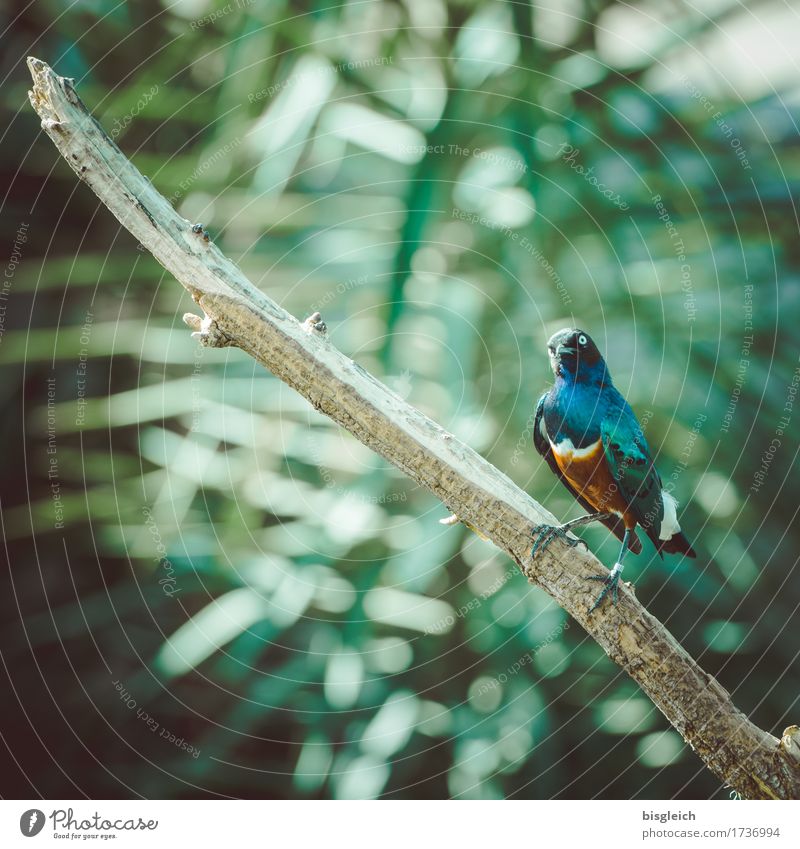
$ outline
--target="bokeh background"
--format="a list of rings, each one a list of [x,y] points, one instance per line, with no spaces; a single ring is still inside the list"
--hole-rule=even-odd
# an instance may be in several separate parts
[[[258,286],[299,317],[321,310],[335,345],[494,462],[560,518],[580,514],[530,446],[531,413],[550,380],[544,342],[558,327],[581,325],[605,351],[617,384],[642,418],[663,478],[673,486],[698,560],[658,559],[650,545],[626,567],[639,596],[757,723],[774,733],[800,719],[798,641],[798,326],[799,10],[792,2],[547,0],[538,3],[453,0],[67,2],[5,3],[1,12],[2,278],[0,282],[3,555],[0,791],[4,797],[600,798],[728,797],[641,692],[551,600],[517,574],[509,560],[465,529],[440,526],[445,509],[236,350],[201,350],[180,320],[192,302],[61,162],[27,102],[26,55],[35,54],[75,80],[85,102],[134,162],[189,220],[201,222]],[[601,527],[582,535],[607,564],[617,544]]]

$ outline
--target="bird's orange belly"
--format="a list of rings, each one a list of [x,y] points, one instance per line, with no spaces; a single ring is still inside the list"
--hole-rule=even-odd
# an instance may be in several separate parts
[[[570,444],[552,445],[553,455],[560,469],[569,482],[592,507],[596,512],[610,512],[622,516],[627,528],[635,526],[637,520],[628,512],[628,506],[609,468],[601,439],[595,445],[584,449],[576,449]]]

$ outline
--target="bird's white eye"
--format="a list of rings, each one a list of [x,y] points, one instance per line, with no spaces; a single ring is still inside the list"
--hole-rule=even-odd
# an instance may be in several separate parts
[[[587,337],[582,334],[578,337],[578,341],[580,345],[586,345],[587,343]]]

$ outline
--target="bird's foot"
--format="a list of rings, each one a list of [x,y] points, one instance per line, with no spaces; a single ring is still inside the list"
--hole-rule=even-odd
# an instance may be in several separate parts
[[[536,554],[544,551],[555,538],[559,538],[569,546],[574,547],[581,543],[588,550],[586,543],[582,540],[569,536],[570,523],[566,523],[560,526],[540,525],[536,526],[532,529],[532,535],[535,539],[531,551],[531,557],[535,558]]]
[[[599,581],[604,585],[602,590],[592,606],[588,610],[589,614],[599,607],[605,598],[610,595],[614,605],[618,603],[619,587],[619,580],[623,568],[622,564],[618,562],[614,566],[610,572],[604,575],[589,576],[587,580]]]
[[[607,513],[601,512],[588,514],[569,521],[559,526],[540,525],[532,528],[532,536],[536,537],[531,553],[531,558],[535,557],[537,551],[543,551],[557,537],[561,539],[570,547],[574,547],[580,543],[588,550],[586,543],[582,540],[568,536],[568,532],[577,527],[597,521],[602,521],[612,517]]]

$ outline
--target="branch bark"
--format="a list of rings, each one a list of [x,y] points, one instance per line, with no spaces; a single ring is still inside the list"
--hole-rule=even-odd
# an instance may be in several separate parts
[[[189,292],[205,315],[183,317],[205,346],[238,346],[306,398],[313,405],[442,500],[454,514],[477,529],[514,560],[527,579],[545,589],[639,685],[716,776],[745,798],[800,798],[800,729],[795,725],[785,730],[780,740],[757,727],[735,707],[727,690],[698,666],[663,625],[641,606],[630,587],[622,587],[618,606],[605,605],[592,614],[587,613],[597,588],[586,577],[597,574],[602,565],[591,553],[568,547],[558,539],[533,562],[530,557],[532,525],[556,524],[553,516],[478,454],[392,392],[331,344],[318,314],[301,323],[253,286],[204,234],[195,230],[132,164],[96,122],[75,93],[72,80],[59,77],[41,60],[28,58],[34,85],[29,99],[42,121],[42,127],[72,168],[119,220]]]

